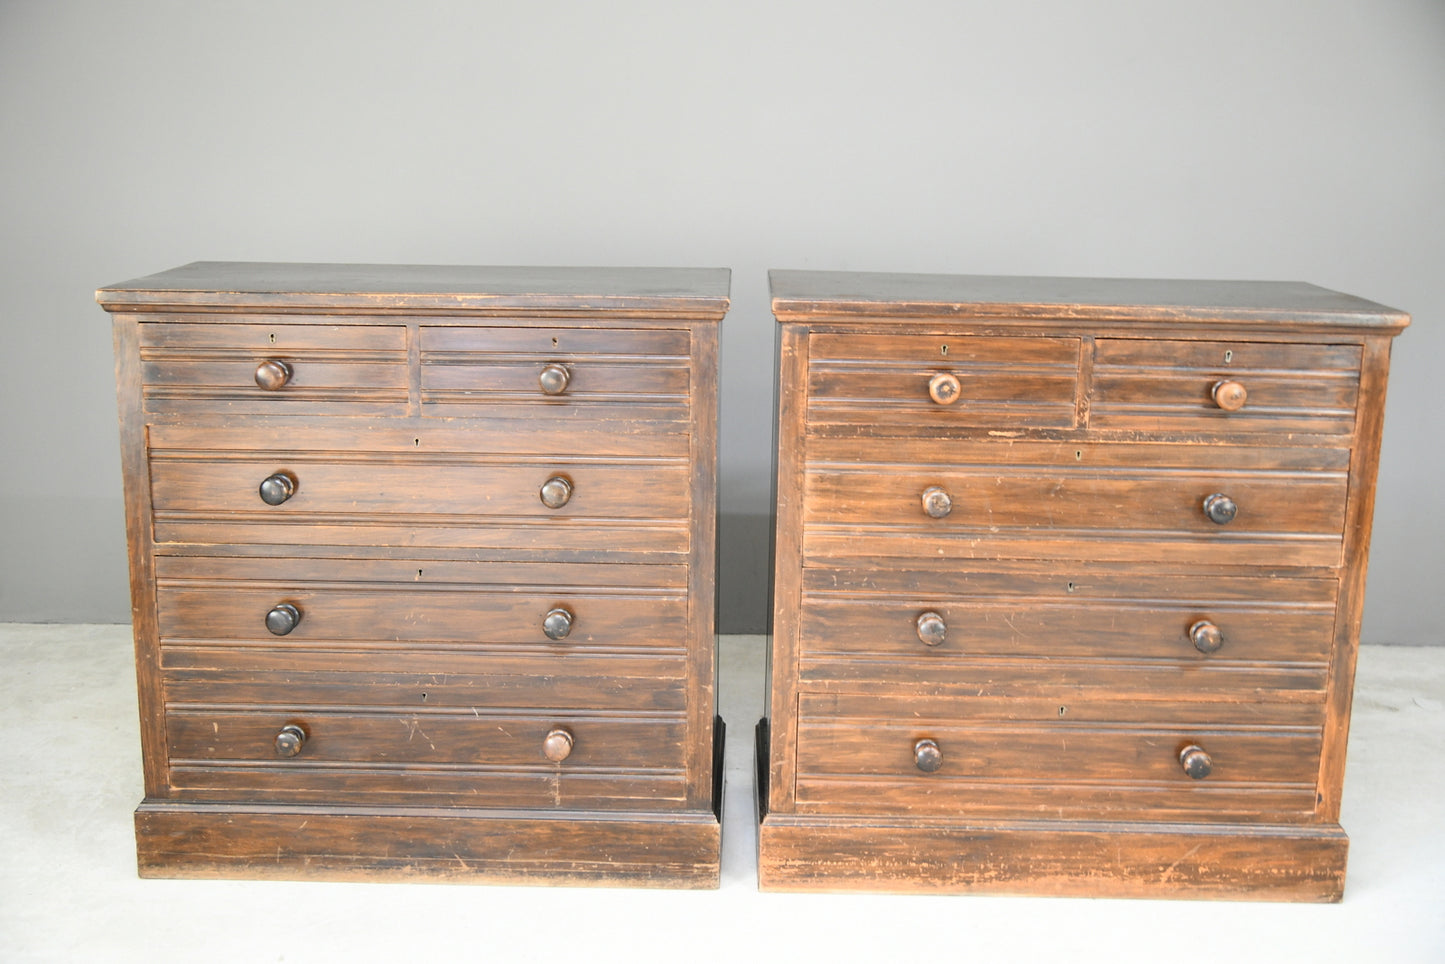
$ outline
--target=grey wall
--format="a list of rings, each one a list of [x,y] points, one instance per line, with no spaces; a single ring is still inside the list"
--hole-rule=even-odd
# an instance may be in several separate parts
[[[1433,608],[1445,575],[1440,365],[1445,345],[1445,5],[1436,0],[1339,2],[853,3],[835,1],[710,3],[54,2],[0,0],[0,402],[3,407],[0,518],[0,620],[126,620],[128,612],[109,329],[93,288],[196,259],[558,264],[693,264],[734,268],[734,307],[723,327],[722,515],[724,630],[752,630],[763,624],[773,341],[764,274],[769,267],[1310,280],[1414,312],[1415,324],[1396,344],[1364,635],[1368,641],[1442,642]]]

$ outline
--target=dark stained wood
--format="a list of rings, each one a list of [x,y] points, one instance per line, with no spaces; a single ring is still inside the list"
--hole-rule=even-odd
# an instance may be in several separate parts
[[[686,269],[520,269],[200,263],[97,292],[115,322],[147,795],[137,815],[138,850],[144,875],[455,877],[475,879],[716,886],[718,869],[721,724],[714,718],[717,324],[727,307],[728,272]]]
[[[1308,285],[773,272],[774,311],[780,322],[777,557],[766,759],[760,762],[760,881],[766,889],[984,890],[1044,894],[1339,899],[1346,843],[1337,821],[1389,343],[1409,318],[1391,309]],[[940,373],[957,379],[937,398]]]
[[[710,812],[605,814],[547,813],[469,808],[374,807],[339,811],[322,806],[243,807],[208,804],[146,803],[135,814],[142,877],[244,877],[329,880],[447,880],[509,884],[603,883],[643,887],[713,888],[719,880],[720,826]]]

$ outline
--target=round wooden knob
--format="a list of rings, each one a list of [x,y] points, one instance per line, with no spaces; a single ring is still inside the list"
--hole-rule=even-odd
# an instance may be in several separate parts
[[[921,496],[922,505],[925,513],[932,518],[940,519],[949,515],[953,507],[951,497],[944,489],[938,486],[931,486],[924,490]]]
[[[565,728],[557,727],[549,731],[544,740],[543,747],[544,755],[553,762],[561,762],[569,756],[574,746],[574,736]]]
[[[298,607],[290,603],[280,603],[270,610],[265,617],[265,624],[268,631],[277,636],[285,636],[292,632],[300,622],[302,614]]]
[[[925,645],[932,646],[941,645],[946,639],[946,624],[944,619],[939,613],[932,611],[927,611],[917,616],[916,627],[918,636]]]
[[[307,734],[303,727],[297,724],[287,724],[281,728],[275,739],[275,750],[278,757],[288,758],[297,756],[302,750],[307,738]]]
[[[570,379],[570,371],[564,366],[556,363],[546,365],[541,371],[539,377],[539,384],[543,392],[550,395],[558,395],[564,392],[568,386]]]
[[[544,634],[551,640],[561,640],[569,635],[574,621],[574,616],[568,609],[561,607],[551,609],[546,613],[543,623]]]
[[[297,487],[297,480],[288,473],[278,472],[268,477],[260,483],[259,492],[261,500],[269,505],[276,506],[285,502],[293,496]]]
[[[1199,746],[1191,744],[1181,750],[1179,756],[1179,762],[1185,773],[1192,779],[1200,780],[1209,776],[1212,771],[1212,760],[1209,754]]]
[[[568,503],[573,491],[573,486],[569,480],[560,476],[554,476],[546,481],[540,488],[540,497],[543,504],[552,509],[560,508]]]
[[[937,373],[929,380],[928,389],[930,398],[939,405],[950,405],[958,399],[961,389],[959,379],[951,373]]]
[[[277,391],[284,387],[292,377],[293,371],[290,365],[284,361],[277,359],[269,359],[258,365],[255,374],[255,382],[262,389],[268,391]]]
[[[1227,524],[1235,518],[1238,508],[1234,500],[1226,495],[1215,493],[1206,497],[1203,503],[1203,511],[1212,522],[1221,525]]]
[[[1200,620],[1191,625],[1188,631],[1188,635],[1196,649],[1200,652],[1207,654],[1216,652],[1222,647],[1224,640],[1222,632],[1218,626],[1209,620]]]
[[[1211,394],[1215,403],[1220,409],[1230,412],[1237,411],[1244,407],[1247,399],[1247,392],[1244,386],[1238,382],[1229,380],[1223,380],[1214,384],[1211,390]]]
[[[932,739],[927,738],[916,741],[914,747],[915,764],[920,771],[932,773],[940,769],[942,764],[942,754],[937,742]]]

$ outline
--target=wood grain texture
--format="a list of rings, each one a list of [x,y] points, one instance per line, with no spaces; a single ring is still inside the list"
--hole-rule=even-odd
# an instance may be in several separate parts
[[[142,873],[241,876],[357,875],[716,886],[721,723],[715,719],[716,324],[727,308],[727,272],[685,269],[516,269],[198,263],[97,293],[115,320],[148,798],[136,816]],[[310,810],[315,827],[339,819],[313,849],[273,839],[277,803]],[[563,814],[579,826],[563,836],[536,814]],[[539,848],[507,837],[532,832],[553,842]],[[398,826],[417,830],[398,844],[387,834]],[[174,846],[177,832],[201,847]]]
[[[760,771],[760,880],[783,889],[984,890],[996,892],[1339,899],[1346,851],[1338,810],[1389,341],[1409,320],[1392,309],[1306,285],[773,272],[774,307],[785,345],[809,344],[810,360],[779,365],[780,412],[804,412],[778,431],[778,553],[766,764]]]

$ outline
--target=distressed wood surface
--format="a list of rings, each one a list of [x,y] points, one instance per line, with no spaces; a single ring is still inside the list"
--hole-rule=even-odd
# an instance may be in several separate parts
[[[1339,899],[1346,845],[1337,820],[1388,351],[1408,315],[1309,285],[773,272],[774,311],[781,324],[778,551],[760,850],[764,887]],[[1186,775],[1179,753],[1202,746],[1213,767],[1201,780]],[[1208,518],[1203,505],[1212,494],[1230,497],[1238,511],[1225,525]],[[1101,836],[1088,823],[1111,821]]]
[[[199,263],[97,292],[114,316],[148,798],[136,815],[141,871],[148,875],[411,877],[716,886],[718,869],[721,723],[714,718],[717,324],[727,307],[728,272],[684,269],[512,269]],[[312,807],[298,827],[332,828],[299,844],[267,835],[298,830],[262,804]],[[293,481],[289,499],[269,506],[257,487],[276,472]],[[300,617],[288,633],[273,635],[266,614],[290,606]],[[542,622],[557,607],[571,615],[567,635],[549,639]],[[572,486],[564,505],[542,503],[542,486],[557,477]],[[578,825],[566,834],[529,813],[563,814]],[[410,821],[418,805],[465,808]]]

